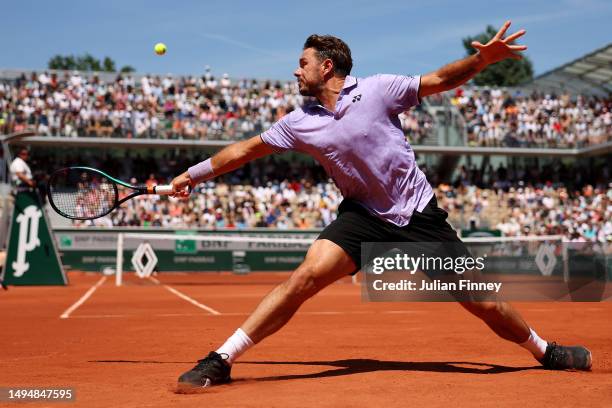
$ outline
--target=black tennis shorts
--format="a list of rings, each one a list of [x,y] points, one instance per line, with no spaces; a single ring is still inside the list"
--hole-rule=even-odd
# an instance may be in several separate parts
[[[353,274],[360,270],[362,265],[361,246],[362,242],[436,242],[451,243],[453,248],[453,256],[465,255],[469,256],[469,251],[457,235],[455,231],[447,221],[448,213],[437,206],[437,199],[434,195],[422,212],[415,211],[412,216],[408,225],[403,227],[399,227],[383,220],[371,214],[362,206],[353,200],[345,199],[339,206],[337,219],[324,229],[318,238],[330,240],[342,248],[353,260],[357,268]]]

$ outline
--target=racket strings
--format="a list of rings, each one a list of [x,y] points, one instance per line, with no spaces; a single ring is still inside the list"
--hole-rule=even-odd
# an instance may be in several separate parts
[[[110,180],[100,174],[81,169],[77,170],[72,169],[58,174],[56,174],[50,181],[50,198],[57,209],[62,213],[71,218],[83,219],[94,218],[101,216],[109,212],[115,207],[117,200],[117,191],[114,183]]]

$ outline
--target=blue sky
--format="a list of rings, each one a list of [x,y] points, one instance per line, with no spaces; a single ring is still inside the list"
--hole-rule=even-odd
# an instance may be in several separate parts
[[[506,18],[513,21],[512,31],[524,28],[528,31],[522,42],[530,46],[526,54],[532,59],[537,75],[612,42],[612,0],[506,1],[453,1],[443,0],[409,1],[360,0],[348,1],[311,1],[295,3],[290,1],[129,1],[53,1],[4,1],[0,6],[2,17],[0,36],[3,40],[0,68],[42,69],[52,55],[90,53],[99,58],[108,55],[120,66],[130,64],[143,73],[199,74],[209,64],[215,74],[228,73],[233,77],[291,79],[304,39],[311,33],[332,34],[343,38],[352,49],[354,64],[353,75],[362,76],[378,73],[418,74],[430,71],[465,55],[461,42],[462,37],[481,32],[488,23],[499,27]],[[168,53],[161,58],[153,53],[153,45],[160,41],[167,43]]]

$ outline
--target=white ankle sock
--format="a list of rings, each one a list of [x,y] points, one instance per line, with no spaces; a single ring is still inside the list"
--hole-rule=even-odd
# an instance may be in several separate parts
[[[253,341],[249,337],[241,328],[238,328],[234,334],[226,340],[226,341],[216,352],[220,354],[226,354],[229,356],[226,362],[231,365],[234,361],[236,359],[254,345]]]
[[[547,342],[539,337],[535,331],[530,328],[530,335],[526,342],[520,344],[520,346],[526,349],[532,353],[536,359],[541,360],[544,356],[547,346]]]

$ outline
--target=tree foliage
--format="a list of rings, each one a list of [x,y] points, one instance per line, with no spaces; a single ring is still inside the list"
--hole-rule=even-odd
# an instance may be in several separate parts
[[[78,56],[68,55],[54,55],[48,62],[48,68],[58,70],[96,71],[111,72],[116,72],[117,70],[115,61],[106,55],[101,61],[88,53],[84,53],[86,54]],[[131,66],[128,65],[121,68],[121,72],[133,72],[136,70]]]
[[[533,68],[531,60],[523,54],[523,59],[519,60],[511,59],[507,59],[491,65],[474,77],[473,81],[477,85],[481,86],[485,85],[492,86],[515,86],[533,79]],[[485,31],[474,36],[465,38],[462,41],[468,55],[472,55],[478,51],[471,46],[472,41],[476,41],[485,44],[493,38],[498,31],[493,26],[488,25]]]

